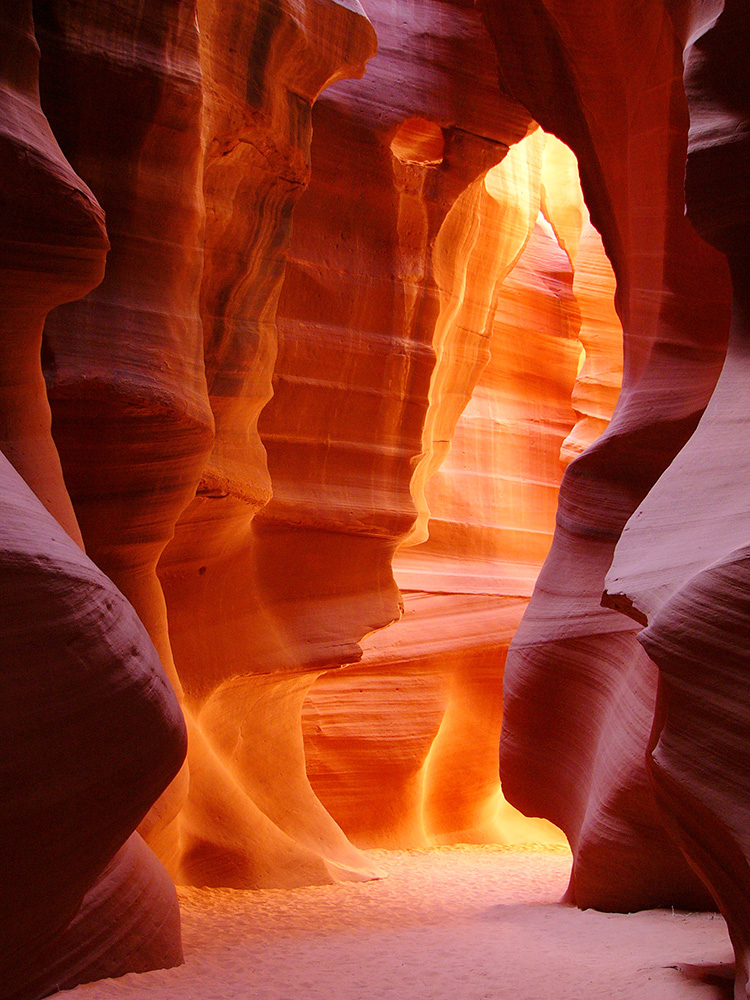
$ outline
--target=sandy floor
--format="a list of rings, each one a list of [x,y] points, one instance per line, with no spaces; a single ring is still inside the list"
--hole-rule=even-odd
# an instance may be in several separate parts
[[[713,970],[702,967],[728,962],[732,956],[723,920],[715,915],[649,911],[627,916],[576,910],[556,904],[566,885],[571,856],[564,850],[460,847],[410,852],[373,852],[390,877],[380,881],[282,891],[181,890],[186,965],[178,969],[125,977],[84,986],[64,994],[66,1000],[364,1000],[637,1000],[712,1000],[732,995]]]

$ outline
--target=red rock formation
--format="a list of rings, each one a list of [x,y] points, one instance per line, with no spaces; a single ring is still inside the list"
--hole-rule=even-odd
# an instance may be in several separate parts
[[[423,433],[422,455],[411,484],[421,516],[409,545],[398,552],[393,567],[406,604],[402,622],[363,641],[362,664],[321,678],[311,690],[305,712],[308,770],[317,793],[348,834],[361,845],[404,846],[438,842],[533,840],[560,837],[547,824],[524,820],[504,800],[497,780],[497,744],[502,716],[501,687],[505,653],[551,540],[560,475],[560,448],[574,421],[570,398],[580,353],[578,305],[573,296],[574,272],[547,220],[536,220],[543,199],[574,259],[585,218],[574,157],[550,138],[551,164],[541,167],[545,137],[538,131],[488,174],[482,190],[496,203],[471,202],[474,213],[447,219],[436,240],[433,258],[454,238],[481,249],[483,266],[477,269],[473,297],[463,295],[465,271],[437,270],[444,304],[433,333],[437,356]],[[593,230],[586,222],[587,250],[580,278],[590,302],[587,338],[594,343],[601,333],[591,300],[602,295],[605,312],[613,289],[595,287],[587,278],[594,262],[607,264],[600,247],[597,261]],[[489,302],[493,323],[481,320],[479,289],[487,296],[487,276],[496,283]],[[616,350],[606,347],[600,353],[616,374]],[[548,190],[539,187],[544,173]]]
[[[616,909],[708,901],[684,854],[727,913],[747,994],[747,912],[744,747],[747,514],[740,486],[747,297],[747,65],[733,54],[750,29],[740,2],[640,4],[484,0],[506,98],[479,14],[462,0],[423,0],[409,12],[373,5],[381,50],[360,82],[376,36],[356,2],[255,5],[178,0],[137,7],[108,0],[50,0],[33,10],[42,51],[40,105],[30,4],[13,0],[0,17],[0,271],[4,280],[0,351],[0,521],[4,781],[9,816],[2,868],[9,927],[0,976],[8,1000],[89,978],[180,961],[174,886],[136,833],[136,823],[178,880],[247,887],[372,877],[374,866],[351,843],[386,846],[551,835],[548,824],[526,826],[504,799],[495,774],[505,651],[549,543],[562,453],[565,473],[554,545],[508,661],[502,774],[510,801],[563,827],[575,851],[570,901]],[[714,387],[726,343],[726,284],[722,258],[699,240],[682,215],[687,116],[677,35],[688,45],[687,85],[692,111],[687,201],[698,228],[730,258],[736,286],[732,349],[705,417],[682,452]],[[611,277],[564,148],[535,130],[531,114],[577,152],[587,201],[617,276],[617,303],[625,334],[623,393],[607,428],[619,381]],[[185,732],[158,657],[186,711],[191,765],[150,808],[180,766]],[[617,551],[606,609],[598,603],[616,542],[640,502]],[[395,559],[407,611],[399,627],[369,637],[402,613],[391,561]],[[61,465],[52,438],[39,354],[44,357]],[[113,249],[100,287],[106,241],[100,201]],[[681,852],[664,833],[652,786]],[[691,503],[676,527],[675,495]]]
[[[88,551],[130,599],[151,635],[176,691],[182,693],[167,626],[167,608],[155,568],[182,515],[176,538],[162,566],[171,604],[170,623],[188,698],[185,707],[191,738],[191,779],[186,770],[145,820],[141,830],[178,878],[246,885],[330,878],[318,854],[338,854],[342,865],[369,870],[317,802],[305,780],[295,678],[283,698],[274,684],[257,686],[236,705],[237,682],[217,693],[226,679],[288,665],[289,653],[280,641],[253,645],[253,628],[267,613],[250,599],[258,581],[247,533],[253,514],[269,495],[264,456],[254,425],[268,392],[275,347],[274,317],[291,208],[307,180],[310,106],[321,88],[340,76],[360,71],[373,47],[373,33],[361,11],[350,5],[233,8],[175,0],[145,16],[110,4],[70,5],[61,0],[40,11],[45,106],[66,153],[99,196],[107,212],[112,249],[105,281],[88,299],[57,311],[46,326],[46,372],[54,413],[54,431]],[[261,794],[271,762],[229,752],[239,715],[247,725],[255,717],[288,760],[275,796]],[[205,618],[223,628],[222,645],[202,646]],[[77,101],[76,81],[86,76],[92,97]],[[237,614],[250,642],[238,645]],[[306,816],[299,830],[289,817]],[[224,583],[215,585],[217,563]]]
[[[506,672],[501,772],[509,799],[527,814],[547,816],[566,830],[576,857],[569,898],[581,905],[625,910],[668,903],[687,906],[707,905],[707,894],[663,829],[645,773],[645,755],[654,709],[656,670],[638,646],[633,622],[599,605],[606,570],[625,521],[688,438],[711,394],[723,354],[726,334],[725,281],[721,260],[698,239],[683,215],[683,181],[687,120],[678,48],[667,13],[657,0],[636,8],[604,2],[594,12],[587,4],[485,3],[483,7],[500,52],[503,84],[543,125],[566,141],[578,156],[585,197],[618,279],[617,304],[625,335],[623,387],[612,422],[597,443],[569,466],[561,489],[555,541],[526,616],[516,636]]]
[[[487,359],[486,333],[496,286],[521,251],[537,213],[524,190],[502,207],[487,191],[483,176],[529,128],[528,116],[513,103],[500,104],[487,36],[471,7],[431,0],[405,21],[396,9],[374,5],[371,12],[380,47],[361,83],[348,81],[326,91],[315,107],[311,184],[296,211],[287,275],[279,306],[280,347],[272,399],[260,418],[275,496],[256,520],[257,559],[266,598],[293,662],[318,668],[352,663],[362,656],[359,639],[399,617],[399,598],[389,566],[394,548],[412,525],[416,513],[411,487],[414,463],[422,451],[430,381],[436,354],[460,360],[460,371],[445,363],[444,426],[454,423]],[[335,688],[357,688],[358,671],[314,695],[306,708],[308,763],[316,790],[325,794],[315,756],[325,770],[331,745],[312,746],[311,718],[324,711],[320,698],[342,715],[351,755],[331,781],[343,794],[324,801],[359,844],[420,842],[419,771],[437,726],[439,678],[407,679],[402,691],[416,717],[413,736],[386,721],[390,696],[382,678],[365,685],[371,700],[365,711],[384,726],[378,764],[361,752],[370,735],[359,727],[361,701],[351,699],[351,710],[338,704]],[[507,169],[525,177],[539,170],[538,159],[512,156]],[[376,801],[375,786],[383,787],[383,754],[392,749],[388,801]],[[467,74],[462,55],[468,42],[484,54]],[[457,409],[451,379],[463,396]]]
[[[92,978],[180,963],[182,957],[176,893],[165,871],[133,830],[178,769],[185,754],[183,721],[154,649],[129,603],[81,551],[80,536],[53,442],[40,358],[43,319],[49,309],[83,294],[101,279],[107,244],[100,205],[63,156],[39,104],[37,48],[29,2],[11,2],[0,15],[0,273],[3,279],[0,336],[0,569],[1,802],[0,865],[3,905],[0,938],[0,997],[38,997]]]
[[[0,957],[0,997],[37,997],[93,979],[177,964],[182,960],[176,892],[165,870],[133,830],[182,763],[186,749],[181,714],[151,642],[127,601],[63,531],[4,458],[0,458],[2,481],[0,550],[2,655],[2,846],[0,872],[4,900]]]
[[[302,4],[293,11],[282,4],[232,7],[207,3],[199,5],[203,78],[205,87],[203,185],[206,211],[205,260],[200,299],[208,393],[216,424],[215,441],[192,502],[183,513],[159,568],[169,607],[171,639],[186,699],[191,735],[189,798],[180,818],[180,853],[172,857],[171,868],[178,879],[207,884],[248,886],[308,884],[338,877],[369,877],[375,872],[370,862],[355,851],[313,794],[305,775],[299,707],[321,657],[300,652],[315,647],[314,609],[324,596],[317,567],[325,567],[330,553],[307,542],[309,584],[295,595],[308,612],[300,640],[278,623],[269,590],[284,588],[292,592],[302,580],[293,559],[303,551],[286,543],[269,555],[253,535],[252,518],[271,496],[265,454],[256,429],[259,412],[271,394],[270,380],[276,356],[276,305],[284,275],[291,211],[309,179],[310,111],[320,90],[340,77],[361,73],[376,43],[372,29],[357,4]],[[340,591],[357,587],[356,577],[337,581]]]
[[[88,553],[130,600],[147,629],[176,690],[180,687],[171,657],[164,600],[154,568],[178,517],[191,498],[210,443],[212,419],[206,396],[198,299],[201,271],[199,237],[202,221],[200,158],[201,85],[195,5],[191,0],[172,0],[144,19],[136,8],[127,11],[112,3],[69,4],[63,1],[45,5],[36,21],[42,50],[42,99],[56,135],[72,164],[95,191],[106,212],[111,248],[104,280],[92,294],[53,313],[45,326],[45,367],[56,441]],[[176,817],[187,790],[185,771],[142,829],[152,839]],[[92,98],[83,103],[79,97],[79,81],[85,78]]]
[[[648,768],[671,833],[712,892],[728,922],[737,961],[736,997],[750,996],[750,884],[747,877],[749,851],[747,803],[748,785],[746,722],[750,697],[747,674],[749,606],[747,597],[750,518],[746,485],[748,465],[745,426],[750,401],[747,390],[747,346],[750,324],[747,268],[750,226],[750,79],[747,61],[750,21],[746,4],[726,3],[676,5],[675,19],[685,48],[685,79],[690,115],[686,184],[688,213],[700,234],[728,257],[734,292],[729,348],[717,386],[694,434],[639,507],[623,531],[607,581],[607,599],[648,626],[638,637],[659,669],[659,696]]]
[[[55,306],[84,294],[102,279],[107,243],[102,210],[88,187],[77,177],[62,153],[39,104],[39,55],[34,33],[30,1],[12,0],[1,13],[4,40],[0,53],[0,169],[3,181],[0,191],[0,272],[3,288],[3,307],[0,319],[0,448],[51,512],[79,544],[81,537],[62,478],[59,458],[50,434],[50,413],[40,363],[42,329],[46,313]]]

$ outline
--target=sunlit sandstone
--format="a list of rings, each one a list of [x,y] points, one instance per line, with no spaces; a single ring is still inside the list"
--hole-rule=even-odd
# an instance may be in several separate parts
[[[745,708],[747,512],[743,501],[747,228],[747,13],[739,0],[626,4],[482,3],[484,15],[456,0],[421,0],[409,13],[378,3],[224,4],[195,0],[140,4],[12,1],[0,18],[0,434],[3,702],[4,926],[1,1000],[40,996],[81,980],[180,962],[179,922],[172,880],[204,885],[285,887],[379,874],[361,847],[560,838],[561,827],[575,851],[568,902],[611,909],[718,904],[727,916],[738,959],[738,990],[747,994]],[[729,285],[725,257],[730,260],[735,312],[727,361]],[[502,723],[502,788],[495,763]]]
[[[479,216],[473,245],[492,246],[496,268],[479,272],[493,285],[486,327],[454,321],[462,299],[445,297],[452,324],[437,354],[423,434],[423,461],[417,467],[411,485],[423,517],[394,560],[394,572],[404,598],[405,615],[397,625],[364,640],[361,664],[322,677],[311,690],[304,712],[308,773],[322,801],[354,841],[365,846],[403,846],[442,842],[510,842],[561,838],[549,823],[523,819],[504,799],[497,777],[497,746],[502,718],[501,689],[505,654],[551,540],[564,441],[593,413],[606,414],[619,379],[620,351],[612,309],[613,279],[583,204],[574,156],[559,142],[536,131],[484,177],[483,188],[496,205]],[[589,369],[579,372],[582,335],[592,347]],[[586,393],[577,422],[573,406],[582,384]],[[576,299],[574,288],[584,288],[585,302]],[[543,202],[556,230],[539,211]]]

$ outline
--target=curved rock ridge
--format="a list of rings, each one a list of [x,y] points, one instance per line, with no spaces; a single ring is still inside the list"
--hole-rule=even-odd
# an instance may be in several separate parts
[[[60,461],[50,433],[51,418],[40,361],[42,331],[45,315],[54,307],[84,294],[101,281],[108,244],[101,205],[65,159],[39,103],[39,52],[35,37],[30,0],[10,0],[0,15],[4,41],[0,53],[0,171],[3,181],[0,191],[0,272],[3,288],[3,307],[0,319],[0,449],[79,545],[81,536],[62,477]]]
[[[392,551],[413,525],[416,511],[410,487],[415,463],[420,456],[437,330],[463,325],[474,340],[483,339],[498,273],[508,262],[493,260],[503,212],[484,187],[484,176],[533,125],[522,108],[499,97],[490,42],[476,12],[461,3],[431,0],[419,4],[405,20],[396,8],[375,4],[368,11],[378,36],[379,49],[361,80],[342,81],[322,94],[313,111],[312,178],[296,209],[285,280],[278,305],[279,353],[274,372],[274,396],[261,415],[260,430],[267,452],[274,497],[255,519],[254,536],[259,596],[286,652],[285,670],[307,668],[310,684],[321,671],[360,660],[362,637],[400,618],[402,602],[391,572]],[[316,769],[311,765],[310,700],[304,708],[308,769],[317,793]],[[373,784],[363,787],[361,827],[372,809]],[[468,72],[463,57],[468,43],[482,54]],[[526,238],[509,237],[511,260]],[[419,725],[413,740],[426,751],[428,741]],[[360,844],[370,843],[349,823],[346,830]],[[477,359],[474,345],[467,354],[467,374]],[[412,817],[399,815],[393,824],[410,825]],[[522,156],[521,172],[537,169]],[[348,727],[357,726],[355,702]],[[340,823],[346,819],[340,809],[332,813]]]
[[[190,0],[170,0],[148,15],[114,2],[93,0],[75,5],[54,1],[41,6],[35,20],[42,53],[41,90],[46,113],[69,160],[95,192],[105,211],[111,247],[104,279],[90,295],[52,312],[45,326],[45,372],[53,415],[53,432],[88,554],[129,599],[147,629],[177,694],[181,689],[171,654],[164,598],[156,574],[156,564],[181,512],[191,499],[212,438],[212,418],[207,398],[202,351],[202,330],[198,308],[202,265],[201,118],[202,90],[195,4]],[[141,831],[167,860],[155,838],[175,820],[187,791],[185,769],[146,820]],[[80,81],[86,79],[92,97],[79,101]]]
[[[119,591],[73,546],[85,571],[81,581],[53,551],[42,557],[23,534],[18,551],[3,552],[7,619],[33,605],[48,607],[51,617],[7,646],[12,713],[19,697],[39,700],[37,716],[23,703],[19,714],[53,733],[26,759],[9,750],[7,784],[14,812],[8,835],[10,945],[3,953],[3,997],[34,996],[84,980],[180,962],[179,920],[173,882],[136,833],[136,823],[176,876],[234,884],[294,884],[331,879],[323,858],[358,877],[373,872],[319,805],[305,779],[299,716],[300,682],[266,684],[240,694],[241,709],[223,690],[198,724],[202,703],[216,686],[209,672],[195,699],[189,660],[185,666],[193,778],[177,771],[185,753],[184,722],[159,666],[160,658],[179,697],[184,691],[174,664],[156,563],[199,486],[199,521],[204,496],[233,494],[218,526],[210,511],[200,564],[237,550],[254,573],[246,528],[265,489],[255,456],[263,453],[252,423],[267,393],[259,377],[275,355],[273,322],[291,206],[308,178],[309,109],[319,89],[348,72],[360,72],[374,47],[373,31],[357,5],[322,4],[273,12],[246,7],[241,14],[176,0],[145,13],[108,4],[61,2],[37,6],[19,3],[3,17],[2,158],[3,178],[0,259],[4,280],[2,447],[51,512],[120,587]],[[255,720],[267,758],[247,754],[248,778],[222,736]],[[28,802],[29,770],[36,756],[49,757],[49,785],[60,786],[49,802]],[[68,701],[45,678],[19,683],[19,669],[38,671],[56,640],[63,646],[55,661]],[[33,495],[24,485],[22,527],[49,544],[49,526],[33,507]],[[38,887],[39,858],[48,855],[53,869],[71,868],[57,888]],[[70,674],[85,659],[91,690],[75,696],[76,713],[70,713]],[[82,295],[101,281],[108,242],[100,202],[106,207],[112,247],[103,284],[86,298],[57,309],[43,322],[50,309]],[[171,553],[194,569],[192,512],[188,512],[181,550]],[[76,514],[63,484],[41,369],[40,352],[54,412],[54,430]],[[82,821],[104,794],[112,809],[99,823]],[[56,136],[39,108],[37,29],[42,51],[42,99]],[[224,164],[222,142],[252,151]],[[282,773],[275,794],[267,795],[266,775]],[[240,62],[227,68],[224,57],[239,44]],[[226,664],[222,680],[239,672],[235,659]],[[128,596],[154,641],[152,645],[124,595]],[[252,196],[233,217],[234,197]],[[228,720],[215,732],[216,704]],[[271,643],[274,667],[287,654]],[[32,581],[16,580],[18,561]],[[87,101],[80,101],[80,80],[87,80]],[[242,464],[253,490],[235,473]],[[101,712],[103,731],[88,716]]]
[[[512,644],[505,675],[505,717],[501,747],[501,778],[509,800],[527,814],[547,817],[565,830],[575,854],[569,897],[577,905],[625,910],[669,904],[690,907],[710,905],[710,897],[666,832],[646,772],[646,754],[655,707],[657,670],[637,643],[637,624],[600,603],[605,575],[624,524],[692,433],[716,383],[725,349],[728,317],[726,267],[720,256],[699,239],[684,217],[684,170],[688,123],[679,46],[666,8],[657,0],[635,7],[614,3],[557,5],[550,2],[507,5],[488,0],[481,5],[500,53],[502,85],[548,129],[565,141],[577,155],[585,198],[617,278],[616,306],[625,334],[622,390],[611,422],[599,439],[568,466],[561,488],[555,539],[528,610]]]
[[[0,620],[3,637],[1,678],[3,715],[0,779],[3,818],[0,875],[3,887],[2,946],[0,950],[0,995],[8,1000],[39,996],[92,979],[179,964],[182,960],[178,904],[174,886],[160,863],[133,830],[180,767],[185,754],[185,733],[181,713],[153,646],[129,603],[51,516],[4,457],[0,456],[0,574],[3,597]]]
[[[293,884],[331,879],[322,854],[338,869],[371,876],[373,868],[349,844],[312,794],[305,777],[297,691],[305,669],[276,632],[258,592],[260,572],[249,533],[252,517],[270,494],[264,454],[254,425],[270,393],[270,374],[276,353],[275,308],[283,276],[291,210],[309,177],[310,108],[320,90],[342,76],[361,72],[375,45],[374,33],[358,4],[230,5],[174,0],[145,12],[108,2],[71,5],[62,0],[41,6],[36,19],[42,50],[42,89],[45,108],[67,157],[95,191],[106,211],[112,247],[103,283],[88,297],[56,311],[46,323],[44,355],[55,437],[88,552],[130,600],[148,630],[183,706],[190,735],[189,763],[141,824],[141,832],[178,880],[237,885]],[[266,726],[270,758],[231,744],[250,726]],[[282,669],[295,671],[288,684],[237,684],[237,678]],[[92,96],[84,103],[77,99],[79,81],[86,78]]]
[[[11,1],[0,14],[0,272],[3,281],[0,332],[0,583],[1,664],[0,867],[3,901],[0,935],[0,996],[5,1000],[42,996],[90,979],[179,964],[182,959],[178,905],[173,883],[134,829],[180,767],[185,754],[184,724],[155,650],[130,604],[82,551],[81,537],[50,431],[50,413],[41,366],[42,328],[47,311],[86,293],[101,280],[108,244],[101,205],[65,158],[39,105],[39,59],[31,3]]]
[[[346,656],[360,634],[358,621],[343,626],[343,641],[335,635],[322,652],[315,652],[314,614],[303,619],[297,634],[290,634],[276,610],[274,587],[290,600],[304,577],[295,566],[296,544],[282,539],[280,551],[269,551],[253,530],[253,518],[271,496],[271,483],[256,421],[271,392],[271,376],[277,355],[276,308],[285,273],[292,210],[308,183],[312,104],[321,90],[344,76],[361,75],[376,46],[373,29],[357,4],[309,2],[301,5],[198,5],[204,96],[202,182],[205,209],[204,262],[199,302],[208,397],[215,422],[215,438],[192,501],[182,512],[158,569],[168,606],[171,641],[182,687],[191,738],[189,796],[178,821],[178,839],[162,840],[161,851],[178,881],[244,887],[310,884],[341,877],[366,878],[377,873],[370,861],[353,848],[314,795],[305,774],[299,706],[321,660]],[[321,581],[328,575],[327,551],[314,541],[305,548],[307,582],[295,595],[301,610],[314,605]],[[361,604],[383,602],[376,579],[374,592],[361,595]],[[352,576],[336,582],[337,590],[356,590],[356,568]],[[364,611],[378,622],[378,609]]]
[[[607,316],[615,280],[606,280],[607,262],[584,207],[574,157],[560,142],[536,130],[481,179],[482,197],[472,196],[474,220],[469,227],[449,215],[433,246],[433,256],[449,243],[445,233],[468,235],[494,266],[479,268],[473,286],[434,266],[445,290],[434,333],[437,358],[430,385],[422,455],[411,484],[429,530],[429,540],[414,544],[424,531],[420,527],[395,554],[394,573],[404,598],[405,614],[399,625],[364,639],[361,664],[324,676],[312,687],[304,713],[308,774],[321,799],[353,841],[364,846],[413,846],[439,842],[561,840],[563,835],[544,821],[526,820],[504,800],[497,778],[497,746],[502,718],[501,686],[505,654],[551,540],[561,467],[560,451],[576,420],[571,401],[581,356],[579,307],[572,291],[576,282],[585,289],[590,317],[587,338],[599,346],[591,357],[612,384],[618,383],[620,344],[609,325],[599,328],[595,300]],[[596,413],[605,413],[611,388],[602,382]],[[586,240],[578,278],[571,263]],[[479,274],[483,275],[486,319],[482,319]],[[539,211],[543,201],[557,232]],[[598,386],[596,370],[587,385]]]
[[[643,4],[482,0],[483,16],[465,0],[418,0],[408,8],[343,0],[122,3],[117,0],[7,0],[0,15],[0,636],[3,935],[0,953],[0,1000],[27,1000],[88,979],[179,963],[181,950],[174,882],[241,887],[296,886],[380,874],[360,848],[569,839],[575,856],[568,901],[607,909],[718,904],[727,917],[738,960],[737,995],[749,996],[746,693],[748,516],[744,487],[750,152],[749,16],[743,0],[644,0]],[[730,270],[735,302],[729,336]]]
[[[727,256],[732,280],[733,306],[728,352],[717,385],[694,434],[624,527],[606,583],[605,600],[626,604],[632,616],[648,625],[638,638],[659,669],[659,702],[651,738],[649,772],[671,833],[710,889],[727,920],[737,962],[735,997],[750,996],[750,910],[747,741],[744,726],[750,700],[747,675],[750,514],[746,488],[748,461],[744,428],[750,403],[747,388],[750,287],[747,274],[750,249],[750,83],[746,55],[750,37],[750,15],[745,4],[727,2],[679,4],[677,23],[685,49],[685,83],[690,112],[686,181],[687,213],[702,236]]]

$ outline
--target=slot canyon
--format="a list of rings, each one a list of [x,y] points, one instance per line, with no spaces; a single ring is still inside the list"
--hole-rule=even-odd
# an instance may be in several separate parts
[[[246,1000],[750,1000],[750,496],[744,475],[750,475],[750,281],[750,3],[740,0],[5,0],[0,3],[0,642],[0,1000],[37,1000],[67,990],[71,1000]]]

